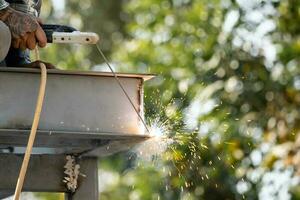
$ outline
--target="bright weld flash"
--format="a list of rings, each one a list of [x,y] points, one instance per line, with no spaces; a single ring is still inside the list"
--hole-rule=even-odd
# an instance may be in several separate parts
[[[153,161],[153,158],[157,156],[161,155],[165,152],[167,148],[173,141],[173,140],[168,137],[168,131],[167,127],[163,124],[164,123],[158,120],[160,119],[155,119],[150,122],[149,129],[149,133],[145,132],[146,136],[147,135],[151,137],[149,138],[135,148],[134,151],[137,152],[138,158],[142,159],[143,160]]]
[[[153,137],[160,137],[164,136],[164,132],[162,127],[161,126],[160,127],[158,123],[155,123],[151,124],[151,125],[149,129],[150,131],[150,136]]]

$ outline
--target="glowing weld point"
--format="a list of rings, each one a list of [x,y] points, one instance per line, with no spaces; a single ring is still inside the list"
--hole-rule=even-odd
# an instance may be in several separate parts
[[[150,136],[153,137],[160,137],[164,136],[164,132],[163,128],[156,123],[155,123],[151,125],[150,128]]]
[[[160,119],[155,119],[150,121],[150,125],[148,126],[149,132],[142,132],[145,131],[145,130],[143,126],[139,126],[141,133],[146,133],[144,134],[151,137],[144,141],[144,142],[137,146],[132,150],[135,152],[139,159],[150,161],[154,161],[160,155],[167,150],[168,146],[174,142],[172,138],[169,137],[169,130],[165,122],[158,120]]]

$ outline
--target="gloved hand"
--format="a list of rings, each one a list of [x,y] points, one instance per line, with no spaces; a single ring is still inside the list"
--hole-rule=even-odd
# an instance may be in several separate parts
[[[21,49],[25,50],[27,48],[31,50],[35,48],[37,44],[41,47],[45,47],[47,43],[46,35],[45,34],[39,23],[39,19],[28,14],[17,11],[9,7],[5,8],[7,9],[0,10],[0,20],[4,22],[9,28],[11,32],[12,36],[12,46],[17,49]]]

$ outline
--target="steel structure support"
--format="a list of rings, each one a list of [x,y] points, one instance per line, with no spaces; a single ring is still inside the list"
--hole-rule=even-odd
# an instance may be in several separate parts
[[[97,158],[91,157],[86,157],[79,159],[80,168],[80,172],[87,176],[85,177],[80,176],[78,183],[79,186],[77,190],[74,194],[69,194],[63,182],[64,174],[64,167],[66,160],[64,155],[33,155],[30,161],[24,185],[23,191],[34,192],[48,192],[65,193],[66,199],[69,200],[77,200],[81,199],[95,200],[99,200],[98,187],[98,177]],[[0,199],[6,198],[8,196],[12,195],[15,188],[23,156],[19,155],[4,154],[0,154]]]

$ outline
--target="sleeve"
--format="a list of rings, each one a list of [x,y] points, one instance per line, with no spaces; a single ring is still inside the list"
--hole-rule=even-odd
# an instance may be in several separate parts
[[[4,0],[0,0],[0,10],[1,10],[7,7],[8,6],[10,5]]]

